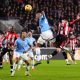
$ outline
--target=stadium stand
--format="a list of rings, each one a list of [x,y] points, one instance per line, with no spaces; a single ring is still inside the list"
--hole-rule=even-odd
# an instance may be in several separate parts
[[[36,30],[35,26],[36,26],[34,22],[33,22],[35,14],[38,10],[44,10],[46,13],[46,15],[48,18],[50,25],[56,27],[57,24],[60,19],[61,18],[65,17],[66,18],[70,21],[71,20],[75,19],[75,18],[77,14],[78,12],[79,14],[80,8],[80,0],[38,0],[40,1],[36,0],[1,0],[0,5],[0,17],[13,18],[19,18],[20,20],[20,24],[24,27],[28,28],[29,29],[33,29],[34,26],[35,30]],[[33,10],[30,12],[26,12],[24,9],[24,7],[27,3],[28,5],[28,3],[32,5],[33,6]],[[79,29],[80,25],[79,23],[77,23],[78,29],[76,29],[80,31]]]
[[[80,9],[80,0],[38,0],[40,1],[36,0],[1,0],[0,5],[0,19],[19,19],[20,21],[19,20],[20,25],[28,30],[33,30],[35,34],[38,34],[40,31],[37,24],[34,22],[34,19],[36,12],[40,10],[40,11],[43,10],[44,10],[48,19],[50,26],[52,26],[52,30],[54,27],[55,35],[57,32],[58,28],[58,24],[61,18],[65,18],[69,20],[70,21],[76,18],[76,15],[79,13]],[[33,6],[33,10],[31,12],[27,12],[24,10],[24,6],[27,4],[31,4]],[[80,22],[76,23],[76,25],[74,25],[75,29],[78,34],[80,34]],[[78,27],[75,27],[76,26]]]

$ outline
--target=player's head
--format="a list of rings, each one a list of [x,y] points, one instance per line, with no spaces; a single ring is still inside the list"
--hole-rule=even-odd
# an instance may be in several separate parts
[[[41,12],[37,12],[35,16],[35,21],[39,21],[38,20],[42,15],[42,13]]]
[[[29,31],[28,34],[29,37],[32,37],[32,31]]]
[[[20,38],[21,37],[22,38],[26,38],[27,32],[24,28],[21,32]]]
[[[10,29],[10,32],[13,33],[15,31],[13,25]]]
[[[67,23],[69,22],[65,19],[63,19],[62,21],[62,25],[63,27],[65,23]]]

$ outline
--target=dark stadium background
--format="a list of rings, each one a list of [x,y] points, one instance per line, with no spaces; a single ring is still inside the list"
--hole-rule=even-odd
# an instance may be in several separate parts
[[[53,30],[54,30],[56,36],[58,29],[58,24],[60,20],[65,18],[66,19],[69,21],[71,21],[75,19],[77,14],[80,12],[80,0],[0,0],[0,20],[6,21],[11,20],[18,20],[19,25],[13,25],[15,28],[16,29],[19,31],[21,31],[18,29],[22,29],[19,27],[25,28],[27,31],[32,30],[33,32],[34,37],[37,39],[39,35],[40,31],[38,27],[38,24],[34,22],[35,15],[37,11],[41,11],[44,10],[48,19],[50,25]],[[80,35],[80,22],[76,23],[75,25],[73,25],[75,29],[75,33],[78,35]],[[34,9],[30,12],[25,11],[24,8],[26,4],[31,4],[33,8]],[[6,31],[6,25],[2,25],[1,21],[0,23],[0,29]],[[55,56],[54,59],[61,59],[63,58],[62,55],[58,54],[61,56]],[[42,51],[43,54],[47,53],[51,53],[52,51],[53,50],[48,50],[48,52],[45,50]],[[10,23],[9,28],[11,25]]]
[[[34,17],[36,12],[40,10],[40,11],[43,10],[44,10],[48,19],[49,23],[52,27],[52,30],[54,26],[56,32],[57,32],[58,22],[61,20],[59,19],[65,18],[69,20],[70,21],[76,18],[77,13],[79,13],[80,9],[80,0],[0,0],[0,19],[5,19],[3,20],[8,19],[17,19],[21,20],[19,22],[21,26],[26,28],[28,30],[35,30],[34,33],[38,33],[39,31],[37,27],[36,29],[36,25],[38,26],[34,21]],[[27,4],[31,4],[33,6],[33,10],[31,12],[27,12],[24,10],[24,6]],[[76,30],[76,32],[80,34],[80,22],[76,23],[76,25],[74,25]]]

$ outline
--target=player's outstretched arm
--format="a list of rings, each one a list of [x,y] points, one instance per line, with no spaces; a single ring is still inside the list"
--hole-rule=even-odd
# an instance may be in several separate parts
[[[45,18],[45,12],[43,11],[41,12],[44,18]]]
[[[78,14],[76,19],[69,23],[71,24],[71,25],[79,21],[80,21],[80,14]]]

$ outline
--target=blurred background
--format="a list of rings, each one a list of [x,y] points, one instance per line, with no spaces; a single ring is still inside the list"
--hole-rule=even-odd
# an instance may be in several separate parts
[[[34,22],[34,18],[37,11],[42,10],[44,10],[48,19],[49,23],[52,28],[54,28],[55,32],[57,33],[58,24],[61,18],[65,18],[64,17],[70,21],[75,19],[77,14],[79,13],[80,9],[80,0],[0,0],[0,29],[2,30],[6,30],[6,27],[9,27],[10,25],[14,25],[14,27],[18,30],[16,31],[21,31],[18,29],[26,28],[28,30],[33,30],[35,34],[38,34],[39,33],[39,29],[37,24]],[[24,8],[26,4],[31,4],[33,8],[34,9],[30,12],[26,12],[24,9]],[[73,26],[78,26],[76,27],[75,28],[77,33],[80,34],[80,22],[77,23]]]

